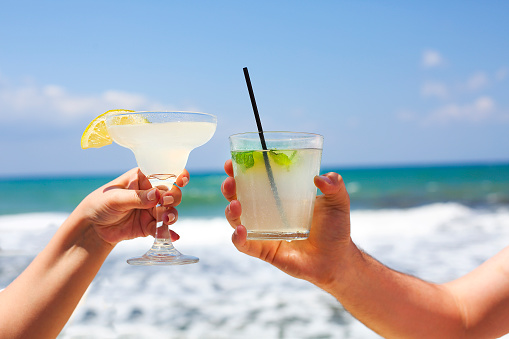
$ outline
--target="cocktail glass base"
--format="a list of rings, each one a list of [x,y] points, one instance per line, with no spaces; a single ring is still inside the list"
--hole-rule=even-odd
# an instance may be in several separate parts
[[[177,250],[170,244],[165,245],[154,245],[151,249],[141,256],[128,259],[127,263],[131,265],[144,265],[148,266],[153,265],[157,265],[161,266],[168,265],[182,265],[196,263],[199,261],[199,258],[193,256],[187,255],[181,253]]]
[[[307,239],[309,235],[309,231],[297,232],[274,232],[252,231],[247,231],[247,239],[252,240],[285,240],[289,241],[296,240],[303,240]]]

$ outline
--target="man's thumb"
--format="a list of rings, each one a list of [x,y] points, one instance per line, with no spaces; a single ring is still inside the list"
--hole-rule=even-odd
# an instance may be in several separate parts
[[[316,176],[314,180],[315,185],[322,193],[328,203],[339,208],[349,208],[350,200],[342,177],[338,174],[333,172],[328,173],[320,176]]]

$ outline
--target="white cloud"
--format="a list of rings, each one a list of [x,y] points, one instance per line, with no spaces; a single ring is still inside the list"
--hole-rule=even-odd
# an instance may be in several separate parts
[[[447,104],[431,112],[431,114],[423,121],[427,124],[440,123],[446,123],[456,121],[463,121],[478,122],[486,119],[492,115],[496,107],[495,102],[491,97],[485,96],[481,96],[472,102],[463,105],[454,103]]]
[[[493,99],[487,96],[484,96],[479,98],[474,102],[474,106],[477,111],[482,114],[491,112],[495,108],[495,104]]]
[[[434,50],[427,50],[423,52],[422,59],[422,65],[427,68],[431,68],[443,65],[444,64],[444,60],[440,53],[438,51]]]
[[[483,88],[487,86],[489,81],[488,80],[488,76],[483,72],[476,72],[469,78],[468,79],[466,83],[466,87],[468,90],[475,91]]]
[[[440,82],[426,81],[421,87],[421,95],[424,97],[436,97],[442,99],[446,99],[449,95],[449,91],[446,85]]]
[[[163,109],[164,105],[154,102],[144,95],[115,90],[108,90],[101,93],[89,95],[71,93],[61,86],[55,85],[39,85],[32,81],[25,81],[20,84],[15,84],[0,76],[0,112],[3,120],[19,120],[24,119],[41,120],[49,115],[53,118],[60,118],[60,121],[71,121],[84,116],[92,117],[110,109],[123,108],[137,110],[156,110]]]
[[[500,107],[495,104],[496,100],[495,91],[509,75],[509,68],[504,66],[492,73],[480,70],[472,73],[468,76],[462,76],[463,80],[456,82],[446,74],[441,74],[437,72],[433,72],[434,79],[429,79],[422,82],[420,88],[420,96],[424,99],[422,105],[423,109],[409,109],[396,114],[397,118],[402,121],[421,123],[425,125],[431,125],[455,123],[476,123],[482,121],[500,122],[505,123],[509,122],[509,111],[505,106]],[[421,62],[424,67],[431,68],[446,64],[445,60],[438,51],[429,49],[423,52]],[[429,99],[441,99],[437,102]]]

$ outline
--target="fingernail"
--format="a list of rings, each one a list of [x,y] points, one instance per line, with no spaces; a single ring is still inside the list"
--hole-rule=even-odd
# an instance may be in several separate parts
[[[163,204],[166,205],[173,204],[174,202],[174,197],[172,196],[164,196],[163,200]]]
[[[188,184],[189,180],[187,177],[183,177],[182,180],[183,186],[186,186]]]
[[[153,201],[157,199],[156,189],[153,189],[148,192],[147,197],[149,201]]]
[[[171,222],[174,221],[176,216],[174,215],[176,214],[170,213],[167,215],[167,222]]]
[[[320,176],[326,183],[330,185],[331,183],[332,185],[332,181],[326,176],[322,175],[323,176]]]

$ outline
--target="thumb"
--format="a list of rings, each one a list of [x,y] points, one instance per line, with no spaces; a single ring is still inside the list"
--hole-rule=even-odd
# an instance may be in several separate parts
[[[350,201],[349,196],[347,191],[342,177],[338,174],[333,172],[328,173],[314,178],[314,182],[317,188],[323,193],[323,197],[327,205],[343,210],[349,210]]]
[[[161,194],[157,188],[152,188],[148,190],[141,190],[123,189],[115,190],[115,195],[114,200],[115,204],[119,209],[124,211],[132,209],[148,209],[156,206],[161,196]]]

